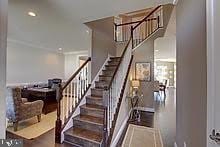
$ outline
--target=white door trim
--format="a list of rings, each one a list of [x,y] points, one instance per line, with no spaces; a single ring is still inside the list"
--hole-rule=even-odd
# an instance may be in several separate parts
[[[8,12],[7,14],[8,8],[8,0],[0,0],[0,109],[1,107],[0,116],[0,137],[1,139],[5,138],[6,120],[6,100],[5,96],[6,80],[6,63],[7,45],[7,22]]]
[[[215,119],[215,97],[215,62],[214,49],[215,51],[214,40],[214,1],[216,0],[206,0],[206,5],[207,27],[207,147],[214,147],[214,142],[209,139],[209,136],[211,132],[215,125],[214,121]]]

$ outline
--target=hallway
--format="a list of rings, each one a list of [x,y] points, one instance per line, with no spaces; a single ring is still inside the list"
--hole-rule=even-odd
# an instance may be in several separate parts
[[[172,88],[168,88],[167,93],[167,95],[165,101],[163,101],[163,93],[162,96],[157,96],[155,93],[155,106],[156,112],[154,118],[154,126],[158,128],[160,128],[162,138],[164,145],[164,147],[172,147],[174,146],[176,131],[176,89]]]

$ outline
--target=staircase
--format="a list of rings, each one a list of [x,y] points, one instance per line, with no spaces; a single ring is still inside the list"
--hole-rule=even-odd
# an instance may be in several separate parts
[[[115,41],[118,42],[122,41],[127,43],[120,57],[110,57],[100,74],[97,80],[91,84],[89,84],[89,76],[88,71],[91,58],[90,58],[78,69],[64,85],[60,85],[57,89],[57,102],[58,100],[57,116],[55,132],[55,139],[57,143],[62,143],[63,141],[74,146],[83,147],[106,147],[111,145],[112,138],[118,116],[119,110],[124,93],[127,81],[128,81],[128,75],[131,68],[133,57],[132,53],[133,49],[139,45],[158,30],[163,28],[163,6],[158,6],[143,19],[139,21],[123,24],[115,24]],[[116,33],[121,29],[121,35]],[[71,122],[68,128],[65,129],[69,122]],[[74,115],[77,110],[78,115]],[[130,36],[122,34],[130,34]],[[85,100],[84,103],[81,101]]]
[[[120,59],[119,57],[112,57],[108,62],[108,63],[102,71],[102,75],[99,75],[99,81],[95,81],[95,87],[91,89],[91,95],[87,96],[86,97],[86,104],[80,106],[80,114],[73,118],[73,127],[68,130],[64,132],[64,141],[73,145],[89,147],[90,146],[94,147],[98,147],[103,146],[103,136],[104,116],[103,95],[103,91],[106,86],[109,85],[111,79],[119,63]]]

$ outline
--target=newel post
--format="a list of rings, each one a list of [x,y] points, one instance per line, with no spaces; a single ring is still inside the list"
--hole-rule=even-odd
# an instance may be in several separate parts
[[[117,42],[118,41],[117,38],[117,27],[118,27],[116,23],[114,23],[114,27],[115,31],[114,29],[115,35],[114,33],[115,37],[115,41]]]
[[[103,130],[104,142],[104,146],[107,146],[108,140],[108,101],[109,97],[108,92],[108,87],[104,87],[103,96],[104,113],[104,118],[103,123],[104,125]]]
[[[131,35],[132,47],[133,50],[134,46],[134,39],[133,41],[134,37],[133,30],[134,30],[132,24],[131,27]]]
[[[158,28],[160,28],[160,16],[158,16],[157,19]]]
[[[61,113],[61,108],[60,104],[62,97],[62,89],[61,84],[59,84],[56,90],[56,94],[57,106],[57,117],[55,129],[55,142],[57,143],[61,143],[61,132],[62,130],[61,131],[62,126],[62,122],[60,118],[61,114],[60,111]]]

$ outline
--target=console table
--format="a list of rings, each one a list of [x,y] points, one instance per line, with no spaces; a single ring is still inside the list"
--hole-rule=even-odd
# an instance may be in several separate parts
[[[55,111],[57,107],[56,95],[56,91],[53,89],[48,88],[44,88],[36,87],[37,88],[32,88],[22,89],[22,94],[21,92],[22,97],[27,98],[30,102],[38,100],[42,100],[44,101],[43,112],[44,114],[48,114],[47,113]]]

